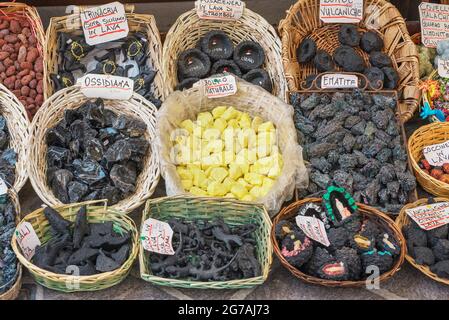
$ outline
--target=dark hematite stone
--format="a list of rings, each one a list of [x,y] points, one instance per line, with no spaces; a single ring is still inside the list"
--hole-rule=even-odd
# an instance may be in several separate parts
[[[64,203],[72,203],[82,201],[102,199],[108,199],[110,204],[115,204],[122,200],[134,191],[137,178],[144,166],[143,162],[149,152],[150,146],[145,134],[147,129],[146,124],[139,119],[121,114],[117,115],[114,111],[105,108],[101,99],[88,101],[77,109],[65,111],[64,119],[53,128],[49,129],[46,140],[49,145],[47,151],[47,181],[56,197]],[[16,162],[9,151],[0,157],[0,178],[7,167]]]
[[[15,218],[16,214],[14,206],[8,196],[2,196],[0,203],[0,294],[4,293],[14,285],[17,274],[17,259],[15,254],[11,247],[11,240],[16,226],[15,223]],[[0,127],[6,128],[1,116],[0,116]]]

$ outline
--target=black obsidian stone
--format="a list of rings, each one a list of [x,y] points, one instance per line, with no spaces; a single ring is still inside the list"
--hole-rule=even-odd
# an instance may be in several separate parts
[[[176,86],[175,90],[179,90],[181,91],[186,89],[190,89],[192,87],[194,83],[198,82],[201,79],[197,78],[187,78],[182,81]]]
[[[320,50],[319,50],[315,56],[313,60],[314,60],[314,64],[318,71],[321,72],[326,72],[331,71],[336,67],[332,58],[327,52]]]
[[[178,61],[178,77],[183,79],[188,78],[200,78],[205,77],[209,73],[211,66],[211,62],[209,57],[204,53],[197,49],[189,49],[180,54]]]
[[[262,69],[254,69],[249,72],[243,76],[243,79],[253,84],[260,86],[269,92],[273,91],[272,90],[272,85],[270,77],[267,71],[266,71]]]
[[[356,25],[348,24],[345,24],[341,25],[338,37],[341,44],[353,47],[359,46],[360,42],[361,36]]]
[[[237,65],[233,60],[220,60],[216,62],[212,66],[211,70],[211,74],[227,73],[231,73],[239,77],[242,77],[242,73],[240,69]]]
[[[205,36],[201,38],[201,50],[205,53],[214,61],[222,59],[228,59],[232,56],[234,47],[232,41],[225,32],[219,30],[215,30],[207,33]]]
[[[373,51],[380,51],[383,49],[384,45],[383,41],[379,35],[375,32],[373,31],[369,31],[364,33],[361,39],[360,46],[365,52],[369,53]]]
[[[316,43],[312,40],[312,39],[308,38],[304,40],[303,40],[299,46],[296,52],[297,56],[297,59],[299,63],[306,63],[312,61],[316,53],[317,49]]]
[[[258,68],[262,66],[265,60],[265,54],[263,49],[258,43],[251,41],[244,41],[237,45],[234,51],[233,60],[239,67],[243,71],[249,71]]]

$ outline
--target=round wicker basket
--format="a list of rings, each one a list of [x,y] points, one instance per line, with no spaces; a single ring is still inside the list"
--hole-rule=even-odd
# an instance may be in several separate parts
[[[178,82],[177,77],[177,61],[178,57],[184,50],[195,47],[199,39],[206,33],[212,30],[220,30],[225,31],[236,46],[240,41],[251,40],[259,43],[265,51],[266,59],[263,67],[269,74],[272,80],[273,88],[273,94],[287,102],[287,85],[284,74],[281,55],[281,42],[274,28],[261,16],[245,7],[242,17],[236,21],[224,21],[200,19],[197,14],[195,8],[179,16],[168,32],[163,47],[163,75],[169,94],[173,91]]]
[[[281,212],[274,218],[271,233],[271,239],[275,253],[283,266],[289,270],[294,276],[309,283],[330,287],[361,287],[366,285],[366,280],[354,281],[335,281],[323,279],[305,274],[293,266],[289,264],[282,254],[276,239],[275,230],[276,225],[282,220],[289,219],[296,215],[299,208],[303,205],[310,202],[317,203],[321,203],[322,199],[320,198],[307,198],[293,203],[287,207],[283,208]],[[394,265],[391,270],[380,275],[378,279],[380,283],[390,278],[398,271],[399,271],[404,259],[406,248],[405,240],[400,230],[388,216],[378,210],[363,204],[357,203],[360,213],[374,220],[377,224],[389,229],[397,240],[401,247],[401,254],[396,260]]]
[[[26,171],[27,153],[27,148],[26,144],[29,138],[29,127],[30,123],[28,119],[26,111],[24,107],[13,93],[9,91],[6,87],[0,84],[0,113],[6,120],[6,122],[10,136],[10,146],[17,154],[17,159],[15,175],[15,182],[11,187],[18,193],[28,179],[28,175]]]
[[[398,71],[400,80],[398,88],[400,103],[398,112],[401,120],[406,121],[410,119],[418,106],[419,94],[419,71],[417,50],[408,33],[405,22],[396,7],[386,0],[365,0],[364,5],[364,19],[359,25],[359,30],[375,29],[384,40],[384,51],[391,57],[394,68]],[[297,62],[296,51],[303,39],[310,37],[317,42],[317,47],[331,53],[339,46],[338,36],[339,24],[324,24],[319,17],[320,0],[298,0],[287,12],[286,18],[280,22],[279,29],[282,40],[282,51],[284,68],[289,90],[294,91],[299,91],[301,82],[309,75],[318,73],[316,69],[310,64],[302,66]],[[369,62],[368,55],[357,48],[356,50],[361,54],[366,63]]]
[[[250,288],[264,283],[268,276],[272,262],[272,245],[270,241],[270,237],[271,221],[266,210],[263,205],[251,203],[247,203],[233,199],[211,198],[183,196],[175,196],[148,200],[145,207],[142,218],[142,223],[149,218],[165,221],[173,217],[184,219],[187,221],[194,221],[198,219],[213,219],[221,216],[227,224],[234,225],[239,225],[251,223],[257,226],[254,232],[256,252],[256,256],[261,266],[261,275],[256,277],[224,281],[195,281],[187,279],[173,279],[160,277],[153,275],[149,266],[149,253],[145,251],[141,243],[139,252],[140,272],[142,279],[156,285],[163,286],[197,289],[235,289]]]
[[[428,199],[420,199],[415,202],[408,204],[403,207],[395,221],[396,224],[401,230],[410,223],[410,219],[407,214],[406,210],[428,204]],[[441,278],[439,277],[430,270],[429,266],[417,264],[414,258],[407,253],[405,257],[408,262],[414,267],[423,273],[427,276],[436,281],[449,285],[449,279]],[[433,198],[437,202],[445,202],[449,201],[449,198]]]
[[[410,161],[415,175],[420,185],[428,192],[434,195],[444,197],[449,197],[449,185],[434,178],[421,169],[418,164],[423,157],[423,148],[427,146],[444,142],[449,140],[449,123],[445,122],[434,122],[430,124],[422,126],[416,130],[408,140],[408,152]]]
[[[5,300],[15,300],[18,296],[20,292],[22,281],[22,266],[18,260],[17,264],[17,268],[16,277],[13,279],[14,283],[9,289],[2,293],[0,293],[0,301]],[[16,212],[16,223],[20,222],[20,215],[21,211],[18,196],[14,190],[9,189],[8,193],[10,198],[14,205]],[[4,287],[9,286],[7,283]],[[1,288],[0,286],[0,292],[2,292]]]
[[[46,153],[47,149],[46,138],[47,131],[62,120],[66,109],[75,109],[81,106],[81,104],[89,100],[81,92],[78,85],[60,90],[46,101],[33,120],[30,131],[29,148],[27,167],[30,180],[36,193],[44,202],[50,206],[57,206],[62,204],[60,200],[56,198],[47,183],[47,178],[46,174],[47,170]],[[151,146],[155,138],[156,116],[157,111],[155,106],[138,94],[134,93],[130,100],[105,100],[105,108],[113,110],[118,114],[123,114],[138,118],[146,124],[147,128],[146,138],[150,143],[150,150],[145,160],[145,164],[140,174],[137,179],[135,193],[131,196],[110,207],[116,210],[127,213],[135,209],[145,202],[153,193],[158,183],[160,174],[157,150]]]
[[[138,234],[137,229],[133,221],[123,213],[108,207],[106,201],[91,201],[87,202],[59,206],[54,208],[66,219],[70,221],[75,221],[78,210],[84,205],[87,205],[88,220],[92,223],[101,223],[107,221],[112,221],[121,228],[126,231],[131,232],[132,248],[128,258],[122,266],[114,271],[88,276],[77,276],[58,274],[39,268],[29,261],[23,255],[19,246],[15,234],[12,240],[12,247],[20,261],[28,270],[39,284],[48,288],[59,291],[66,292],[94,291],[108,288],[117,284],[124,280],[130,271],[138,252]],[[44,245],[52,236],[49,224],[43,213],[44,208],[39,208],[25,217],[21,222],[30,222],[40,240]]]
[[[149,65],[155,70],[161,71],[162,63],[161,59],[162,53],[162,45],[159,31],[157,27],[155,17],[147,14],[138,14],[134,13],[134,5],[126,4],[125,8],[130,34],[137,32],[143,33],[148,40],[147,56],[149,59]],[[58,54],[57,50],[58,42],[58,32],[68,32],[78,34],[82,34],[81,18],[79,12],[83,6],[73,8],[75,13],[60,17],[52,17],[46,32],[47,46],[46,46],[44,63],[47,74],[58,73]],[[157,72],[156,76],[152,85],[154,96],[162,100],[165,98],[165,84],[163,80],[161,72]],[[50,77],[45,77],[45,92],[49,98],[55,92]]]

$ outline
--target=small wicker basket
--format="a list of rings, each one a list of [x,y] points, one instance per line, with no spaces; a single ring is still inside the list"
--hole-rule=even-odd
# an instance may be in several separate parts
[[[267,279],[272,261],[272,246],[269,237],[270,237],[271,221],[266,210],[262,205],[242,202],[232,199],[208,198],[181,196],[174,197],[164,197],[147,201],[146,205],[142,218],[142,225],[145,220],[151,217],[158,220],[165,221],[173,217],[182,218],[188,221],[193,221],[196,219],[211,219],[219,217],[223,218],[226,223],[230,225],[241,225],[247,223],[255,223],[258,227],[255,232],[256,248],[257,257],[261,265],[262,274],[258,277],[227,281],[213,281],[209,282],[163,278],[152,275],[151,270],[148,265],[149,261],[148,255],[152,253],[146,252],[141,243],[139,253],[140,271],[142,279],[156,285],[196,289],[232,289],[249,288],[263,283]]]
[[[14,283],[8,290],[0,294],[0,301],[5,300],[15,300],[18,296],[20,292],[22,281],[22,266],[18,260],[17,264],[17,268],[16,277],[13,279]],[[21,211],[18,196],[14,190],[9,189],[8,193],[10,199],[14,205],[16,212],[16,223],[20,222],[20,215]],[[3,286],[4,288],[10,284],[7,284]],[[0,287],[0,293],[2,288]]]
[[[399,229],[403,230],[403,227],[407,226],[411,221],[406,212],[407,209],[415,208],[421,206],[428,204],[428,199],[420,199],[415,202],[405,205],[396,219],[395,222]],[[429,266],[417,264],[414,258],[407,253],[405,257],[408,262],[414,267],[423,273],[427,276],[436,281],[449,285],[449,279],[441,278],[439,277],[430,270]],[[434,200],[437,202],[445,202],[449,201],[449,198],[435,198]]]
[[[184,51],[190,48],[194,48],[201,37],[206,33],[212,30],[220,30],[225,31],[236,46],[240,41],[251,40],[257,42],[261,45],[265,52],[266,59],[263,68],[269,73],[273,86],[273,94],[283,100],[287,102],[287,85],[284,74],[281,55],[281,42],[274,28],[261,16],[245,7],[242,17],[236,21],[224,21],[199,19],[195,8],[179,16],[168,32],[163,47],[163,76],[169,93],[173,92],[178,82],[177,77],[177,60],[179,55]]]
[[[107,202],[102,200],[100,201],[92,201],[59,206],[54,208],[66,219],[70,221],[74,221],[79,210],[83,205],[87,205],[87,213],[89,222],[94,223],[101,223],[107,221],[112,221],[121,228],[127,232],[131,232],[132,248],[128,258],[120,268],[113,271],[89,276],[77,276],[58,274],[39,268],[29,261],[23,255],[19,246],[15,234],[12,240],[12,247],[21,263],[25,266],[39,284],[48,288],[59,291],[66,292],[95,291],[105,289],[115,285],[124,280],[130,271],[138,252],[138,234],[137,229],[133,221],[121,212],[114,210],[107,206]],[[40,208],[27,215],[21,222],[30,222],[43,245],[52,237],[49,223],[43,213],[44,208]]]
[[[15,175],[15,182],[11,187],[18,193],[28,179],[28,175],[26,171],[27,153],[27,148],[26,143],[29,138],[29,127],[30,123],[26,111],[24,107],[13,93],[9,91],[6,87],[0,84],[0,114],[5,117],[10,137],[10,147],[14,149],[17,154],[17,159]]]
[[[430,145],[442,143],[449,140],[449,123],[445,122],[435,122],[423,126],[417,129],[408,140],[408,147],[409,159],[418,182],[426,191],[436,196],[445,197],[449,197],[449,185],[434,178],[421,169],[418,164],[423,157],[423,148]]]
[[[401,101],[398,112],[403,122],[410,119],[418,106],[419,92],[419,70],[417,50],[408,33],[405,22],[397,8],[388,1],[384,0],[365,0],[364,5],[364,19],[359,25],[359,30],[366,30],[371,26],[375,27],[384,41],[385,47],[384,51],[391,57],[394,68],[398,71],[400,80],[398,90]],[[287,12],[286,18],[280,22],[279,29],[282,40],[282,50],[284,69],[290,92],[300,90],[300,83],[309,75],[318,73],[311,63],[302,68],[297,61],[296,51],[302,40],[309,36],[316,41],[317,47],[331,53],[339,46],[338,36],[339,24],[324,24],[319,17],[320,0],[298,0]],[[357,48],[356,50],[361,54],[367,64],[368,60],[368,55]]]
[[[162,48],[160,35],[156,23],[155,17],[152,15],[134,13],[134,5],[126,4],[125,8],[130,34],[134,32],[140,32],[146,35],[148,42],[147,57],[148,55],[150,65],[154,70],[158,71],[152,85],[153,92],[155,97],[163,100],[165,97],[165,85],[160,71],[162,66],[161,56]],[[60,17],[52,17],[46,32],[47,46],[46,46],[44,63],[47,74],[58,73],[58,54],[57,50],[58,42],[58,32],[68,32],[78,34],[82,34],[81,18],[79,13],[82,7],[73,7],[74,13],[72,14]],[[49,97],[55,92],[50,77],[45,77],[45,91]]]
[[[322,199],[320,198],[307,198],[293,203],[287,207],[283,208],[281,212],[274,218],[271,233],[271,239],[275,253],[283,266],[289,270],[294,276],[309,283],[330,287],[361,287],[366,285],[366,280],[354,281],[336,281],[323,279],[305,274],[295,267],[289,264],[282,254],[276,239],[275,230],[276,225],[282,220],[290,219],[296,215],[300,207],[307,203],[321,203]],[[359,212],[373,220],[379,225],[391,231],[394,237],[398,242],[401,247],[401,252],[399,257],[397,258],[393,267],[390,271],[384,273],[378,278],[379,282],[384,281],[390,278],[398,271],[399,271],[404,259],[406,248],[405,240],[400,230],[388,216],[376,209],[357,202]]]
[[[46,153],[47,149],[46,138],[47,131],[61,121],[64,115],[64,110],[78,108],[83,103],[89,100],[83,94],[80,90],[79,86],[73,86],[59,91],[47,100],[35,116],[31,125],[29,144],[30,148],[28,156],[27,167],[31,182],[35,191],[42,201],[51,206],[57,206],[62,204],[60,200],[56,198],[47,183],[47,178],[46,174],[47,170]],[[118,114],[123,114],[138,118],[147,125],[147,130],[146,137],[150,144],[150,149],[149,153],[145,159],[145,164],[137,180],[135,193],[129,197],[110,207],[121,212],[127,213],[135,209],[145,202],[153,193],[158,183],[160,174],[157,150],[151,145],[155,138],[156,116],[157,111],[155,106],[138,94],[134,93],[130,100],[105,100],[105,108],[113,110]]]

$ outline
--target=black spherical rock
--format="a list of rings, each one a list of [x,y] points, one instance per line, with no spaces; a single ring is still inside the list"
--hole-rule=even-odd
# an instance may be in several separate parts
[[[242,73],[240,69],[237,65],[233,60],[220,60],[216,62],[212,66],[211,70],[211,74],[226,73],[231,73],[239,77],[242,77]]]
[[[383,49],[384,45],[382,38],[375,32],[373,31],[369,31],[364,33],[361,39],[360,46],[365,52],[369,53],[373,51],[380,51]]]
[[[341,44],[353,47],[359,46],[361,36],[356,25],[348,24],[343,24],[340,28],[339,35],[338,33],[338,38]]]
[[[335,66],[334,62],[332,58],[327,52],[320,50],[319,50],[315,56],[313,60],[315,66],[319,72],[326,72],[334,70]]]
[[[365,64],[362,58],[352,47],[348,46],[339,46],[334,52],[334,60],[344,71],[349,72],[363,72],[365,68]]]

